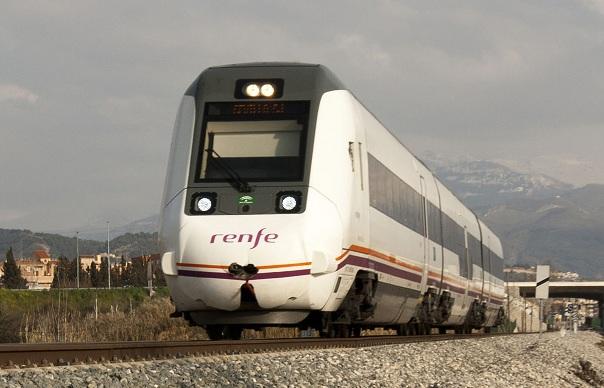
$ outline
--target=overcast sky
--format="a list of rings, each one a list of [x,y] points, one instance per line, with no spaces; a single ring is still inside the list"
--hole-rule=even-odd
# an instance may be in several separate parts
[[[440,153],[501,160],[578,184],[604,181],[604,1],[466,1],[462,2],[316,1],[293,2],[285,1],[63,1],[41,2],[3,0],[0,15],[0,227],[68,231],[86,225],[123,224],[158,212],[172,127],[178,103],[185,89],[204,68],[216,64],[276,60],[321,63],[330,67],[359,98],[417,154],[432,149]]]

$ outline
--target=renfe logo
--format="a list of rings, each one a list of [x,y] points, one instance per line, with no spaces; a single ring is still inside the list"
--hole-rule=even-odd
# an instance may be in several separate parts
[[[260,241],[263,241],[267,243],[275,243],[275,241],[278,237],[278,234],[272,233],[264,234],[263,232],[267,229],[262,227],[255,235],[251,234],[215,234],[211,236],[210,241],[211,244],[215,243],[217,239],[225,243],[242,243],[244,242],[251,243],[254,245],[249,249],[253,249],[257,247]]]

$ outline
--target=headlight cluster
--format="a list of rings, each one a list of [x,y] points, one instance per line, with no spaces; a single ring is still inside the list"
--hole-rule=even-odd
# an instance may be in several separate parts
[[[237,79],[235,86],[235,98],[240,99],[277,99],[282,97],[284,88],[284,79],[273,78],[275,79]]]
[[[277,205],[276,210],[280,213],[296,213],[300,211],[302,202],[302,197],[301,192],[295,191],[289,192],[281,192],[277,194]]]
[[[217,207],[217,193],[213,192],[199,192],[192,195],[190,205],[190,213],[194,215],[206,215],[215,214]],[[299,213],[302,208],[302,193],[299,191],[284,191],[276,193],[276,205],[275,209],[277,213]],[[244,213],[248,213],[251,205],[245,203],[240,210]],[[226,214],[230,214],[228,210]]]
[[[194,194],[192,198],[191,210],[193,214],[211,214],[215,212],[216,206],[216,202],[217,197],[216,193],[207,192],[203,192]]]
[[[259,84],[255,83],[250,83],[245,85],[243,91],[246,96],[254,98],[260,96],[264,97],[269,98],[273,97],[275,93],[275,86],[270,83]]]

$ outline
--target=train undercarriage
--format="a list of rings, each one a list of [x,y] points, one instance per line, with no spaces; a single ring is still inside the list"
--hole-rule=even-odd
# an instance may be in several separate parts
[[[465,322],[461,325],[448,326],[443,324],[450,317],[454,299],[448,291],[444,291],[439,294],[437,289],[429,288],[423,296],[415,311],[413,318],[405,324],[389,325],[383,325],[367,322],[373,316],[378,304],[375,297],[378,284],[377,275],[373,272],[359,271],[351,288],[337,311],[329,312],[313,311],[303,320],[296,324],[278,325],[284,327],[296,327],[307,332],[314,330],[322,337],[335,338],[360,337],[363,330],[371,330],[379,327],[395,331],[397,335],[428,335],[436,331],[440,334],[445,334],[448,330],[452,330],[457,334],[465,334],[470,333],[474,330],[482,329],[486,332],[490,331],[491,327],[485,327],[486,317],[486,303],[475,300],[470,307]],[[240,340],[244,329],[260,330],[269,325],[253,324],[204,324],[208,337],[212,340]],[[251,284],[245,283],[241,289],[241,311],[256,311],[260,310]],[[192,325],[199,325],[189,313],[176,313],[172,316],[182,316]],[[505,318],[505,313],[502,307],[499,311],[495,326],[501,325]]]

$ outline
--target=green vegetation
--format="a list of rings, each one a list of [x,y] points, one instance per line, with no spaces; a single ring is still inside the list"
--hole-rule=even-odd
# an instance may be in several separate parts
[[[131,259],[128,263],[123,257],[118,263],[113,262],[111,270],[111,283],[112,287],[144,287],[148,285],[147,265],[151,265],[153,284],[155,286],[162,287],[166,285],[159,263],[148,260],[140,257]],[[77,288],[77,262],[62,256],[58,258],[58,263],[51,287],[54,288]],[[108,280],[107,261],[103,260],[99,266],[93,262],[89,270],[80,270],[80,287],[85,288],[89,287],[102,288],[108,286]]]
[[[135,308],[145,300],[149,298],[149,291],[145,288],[134,288],[104,289],[75,289],[65,290],[61,289],[41,290],[22,290],[16,291],[0,289],[0,311],[24,312],[39,311],[60,306],[64,309],[85,312],[92,312],[96,310],[101,313],[109,311],[113,309],[126,310],[131,307]],[[168,288],[160,288],[155,291],[157,296],[168,296]]]
[[[12,289],[22,289],[26,288],[26,280],[22,277],[21,272],[15,261],[13,253],[12,248],[9,248],[6,254],[6,259],[3,264],[3,272],[4,274],[0,280],[4,287]]]

